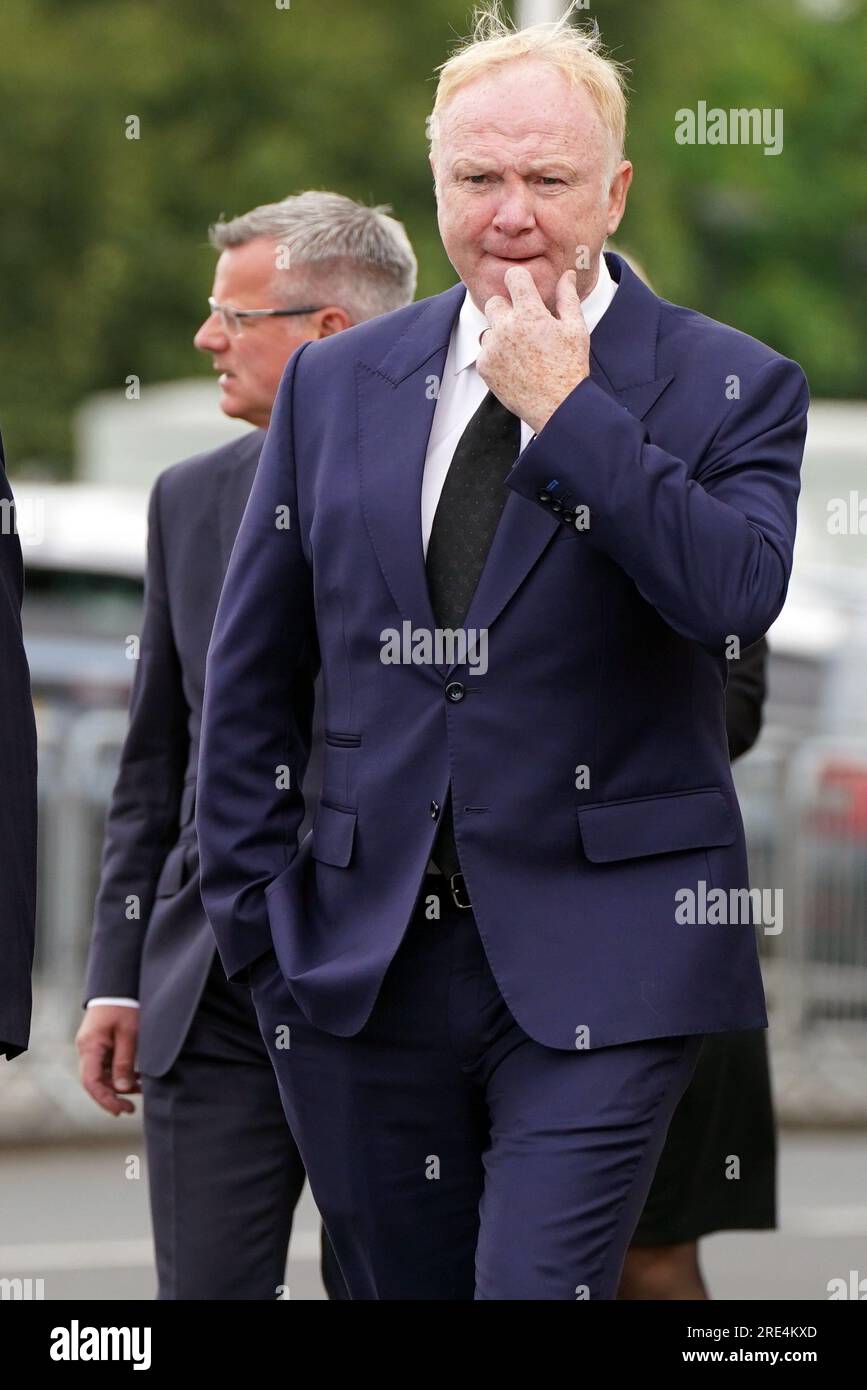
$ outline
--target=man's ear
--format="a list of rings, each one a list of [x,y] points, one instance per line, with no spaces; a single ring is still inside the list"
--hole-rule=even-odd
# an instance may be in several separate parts
[[[340,332],[353,325],[353,321],[344,309],[339,306],[329,306],[323,313],[319,323],[320,337],[326,337]]]
[[[624,214],[627,194],[633,177],[633,167],[629,161],[622,161],[613,175],[609,188],[607,234],[612,235],[617,230]]]

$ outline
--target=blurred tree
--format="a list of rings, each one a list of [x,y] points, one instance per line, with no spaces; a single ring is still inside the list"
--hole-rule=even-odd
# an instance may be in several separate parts
[[[673,0],[651,7],[632,0],[610,0],[597,12],[607,45],[634,67],[627,151],[637,170],[618,242],[641,258],[658,293],[732,324],[801,362],[816,396],[857,397],[867,393],[867,86],[862,75],[867,42],[867,6],[860,0],[736,0],[720,5]],[[701,100],[711,107],[782,109],[783,151],[774,157],[755,145],[678,145],[674,138],[676,111],[696,108]]]
[[[209,222],[306,187],[333,188],[370,202],[389,202],[413,239],[420,262],[419,296],[435,293],[455,280],[439,241],[424,127],[435,88],[434,69],[466,31],[473,0],[432,0],[413,8],[398,0],[294,0],[288,10],[262,0],[4,0],[0,31],[0,179],[5,197],[0,244],[0,414],[12,459],[37,456],[69,468],[71,411],[88,391],[122,387],[129,372],[147,383],[210,371],[190,343],[209,289],[214,259],[205,236]],[[724,7],[674,0],[653,7],[637,0],[602,0],[593,8],[609,47],[633,65],[629,152],[638,173],[618,242],[641,257],[658,291],[762,337],[806,366],[816,395],[867,394],[864,342],[867,229],[863,61],[867,16],[860,0],[822,10],[820,0],[730,0]],[[777,158],[750,146],[679,146],[674,139],[675,111],[703,100],[710,105],[783,107],[786,144]],[[128,117],[139,117],[139,139],[127,139]]]

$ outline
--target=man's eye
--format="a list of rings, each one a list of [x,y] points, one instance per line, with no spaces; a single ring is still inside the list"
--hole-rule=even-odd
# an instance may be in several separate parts
[[[564,182],[560,178],[553,176],[541,176],[541,182],[548,184],[558,184]]]
[[[473,175],[467,176],[468,181],[475,183],[482,181],[488,178],[488,175],[484,174],[477,174]]]

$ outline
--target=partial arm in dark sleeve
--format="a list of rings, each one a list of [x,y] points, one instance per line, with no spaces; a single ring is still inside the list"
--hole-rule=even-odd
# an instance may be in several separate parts
[[[29,671],[22,638],[21,611],[24,583],[20,543],[14,523],[14,509],[0,441],[0,499],[3,503],[0,530],[0,857],[0,1055],[11,1059],[28,1048],[31,1013],[31,974],[34,950],[36,886],[37,784],[36,732]]]

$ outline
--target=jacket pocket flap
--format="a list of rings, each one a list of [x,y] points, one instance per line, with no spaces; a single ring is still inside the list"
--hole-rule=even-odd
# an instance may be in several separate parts
[[[736,834],[735,821],[723,794],[717,787],[655,796],[580,808],[577,813],[580,832],[585,854],[592,861],[601,863],[703,847],[733,844]]]
[[[186,858],[187,844],[179,843],[172,848],[163,864],[156,886],[155,893],[156,897],[168,896],[178,892],[185,882],[188,876]]]
[[[316,860],[340,867],[346,867],[350,861],[354,841],[357,813],[320,802],[314,822],[312,834],[311,853]]]

